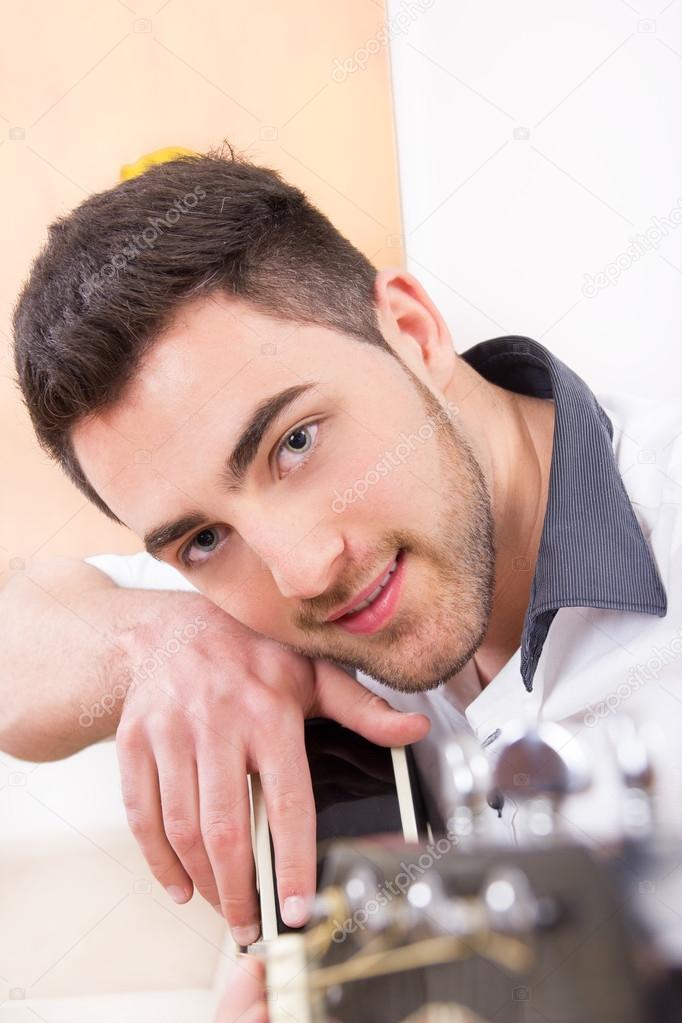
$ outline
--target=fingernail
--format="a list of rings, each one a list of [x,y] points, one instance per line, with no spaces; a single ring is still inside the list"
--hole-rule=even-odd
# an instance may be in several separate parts
[[[283,921],[287,926],[294,927],[302,926],[308,920],[307,904],[306,900],[300,896],[291,896],[286,898],[283,904],[281,913]]]
[[[243,947],[248,946],[256,942],[260,934],[260,929],[259,925],[255,924],[241,927],[235,927],[231,928],[232,935],[237,944]]]
[[[184,887],[171,885],[166,888],[167,892],[176,903],[180,904],[186,902],[190,893]]]

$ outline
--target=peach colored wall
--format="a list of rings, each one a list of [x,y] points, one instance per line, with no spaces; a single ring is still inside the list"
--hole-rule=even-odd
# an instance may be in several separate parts
[[[149,3],[144,0],[66,0],[59,4],[29,0],[6,9],[0,46],[0,176],[3,198],[3,239],[0,284],[0,480],[0,581],[36,557],[139,550],[138,538],[95,510],[40,451],[14,384],[10,348],[10,316],[17,292],[50,222],[86,197],[115,183],[121,165],[160,147],[178,145],[201,151],[225,138],[258,163],[275,167],[304,190],[378,267],[403,263],[387,45],[383,41],[384,12],[378,3],[367,0],[322,3],[318,0],[205,0],[199,7],[184,0]]]

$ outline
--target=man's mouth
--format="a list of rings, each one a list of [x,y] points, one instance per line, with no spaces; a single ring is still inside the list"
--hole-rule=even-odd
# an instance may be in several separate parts
[[[357,596],[352,604],[330,616],[326,621],[333,622],[346,631],[356,634],[372,634],[385,626],[396,610],[401,591],[404,574],[404,551],[401,549],[391,564],[386,568],[381,576],[374,580]]]

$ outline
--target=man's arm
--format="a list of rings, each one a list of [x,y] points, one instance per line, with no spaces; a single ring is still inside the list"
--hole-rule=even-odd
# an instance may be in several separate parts
[[[29,760],[56,759],[115,732],[123,793],[129,824],[153,873],[176,902],[187,902],[195,888],[226,918],[239,945],[250,944],[258,935],[258,909],[251,846],[247,772],[260,773],[273,840],[280,907],[284,921],[295,926],[305,921],[315,882],[315,810],[304,740],[304,720],[308,717],[330,717],[376,743],[397,746],[421,739],[428,729],[427,717],[400,713],[331,663],[307,658],[245,627],[197,592],[120,588],[95,567],[68,559],[51,559],[16,577],[0,591],[0,610],[7,640],[0,654],[0,748]]]
[[[128,650],[119,638],[133,629],[160,622],[181,627],[212,604],[201,595],[189,592],[128,589],[117,586],[106,574],[78,559],[53,558],[36,562],[10,579],[0,590],[0,619],[3,624],[3,643],[0,647],[0,749],[14,756],[36,762],[60,759],[115,733],[123,702],[135,670]]]

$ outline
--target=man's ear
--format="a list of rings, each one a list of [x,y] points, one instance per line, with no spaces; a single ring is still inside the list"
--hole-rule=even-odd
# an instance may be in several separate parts
[[[377,271],[375,282],[375,298],[380,327],[385,338],[396,353],[421,380],[444,392],[453,374],[457,357],[450,332],[442,316],[418,280],[410,273],[393,267]]]

